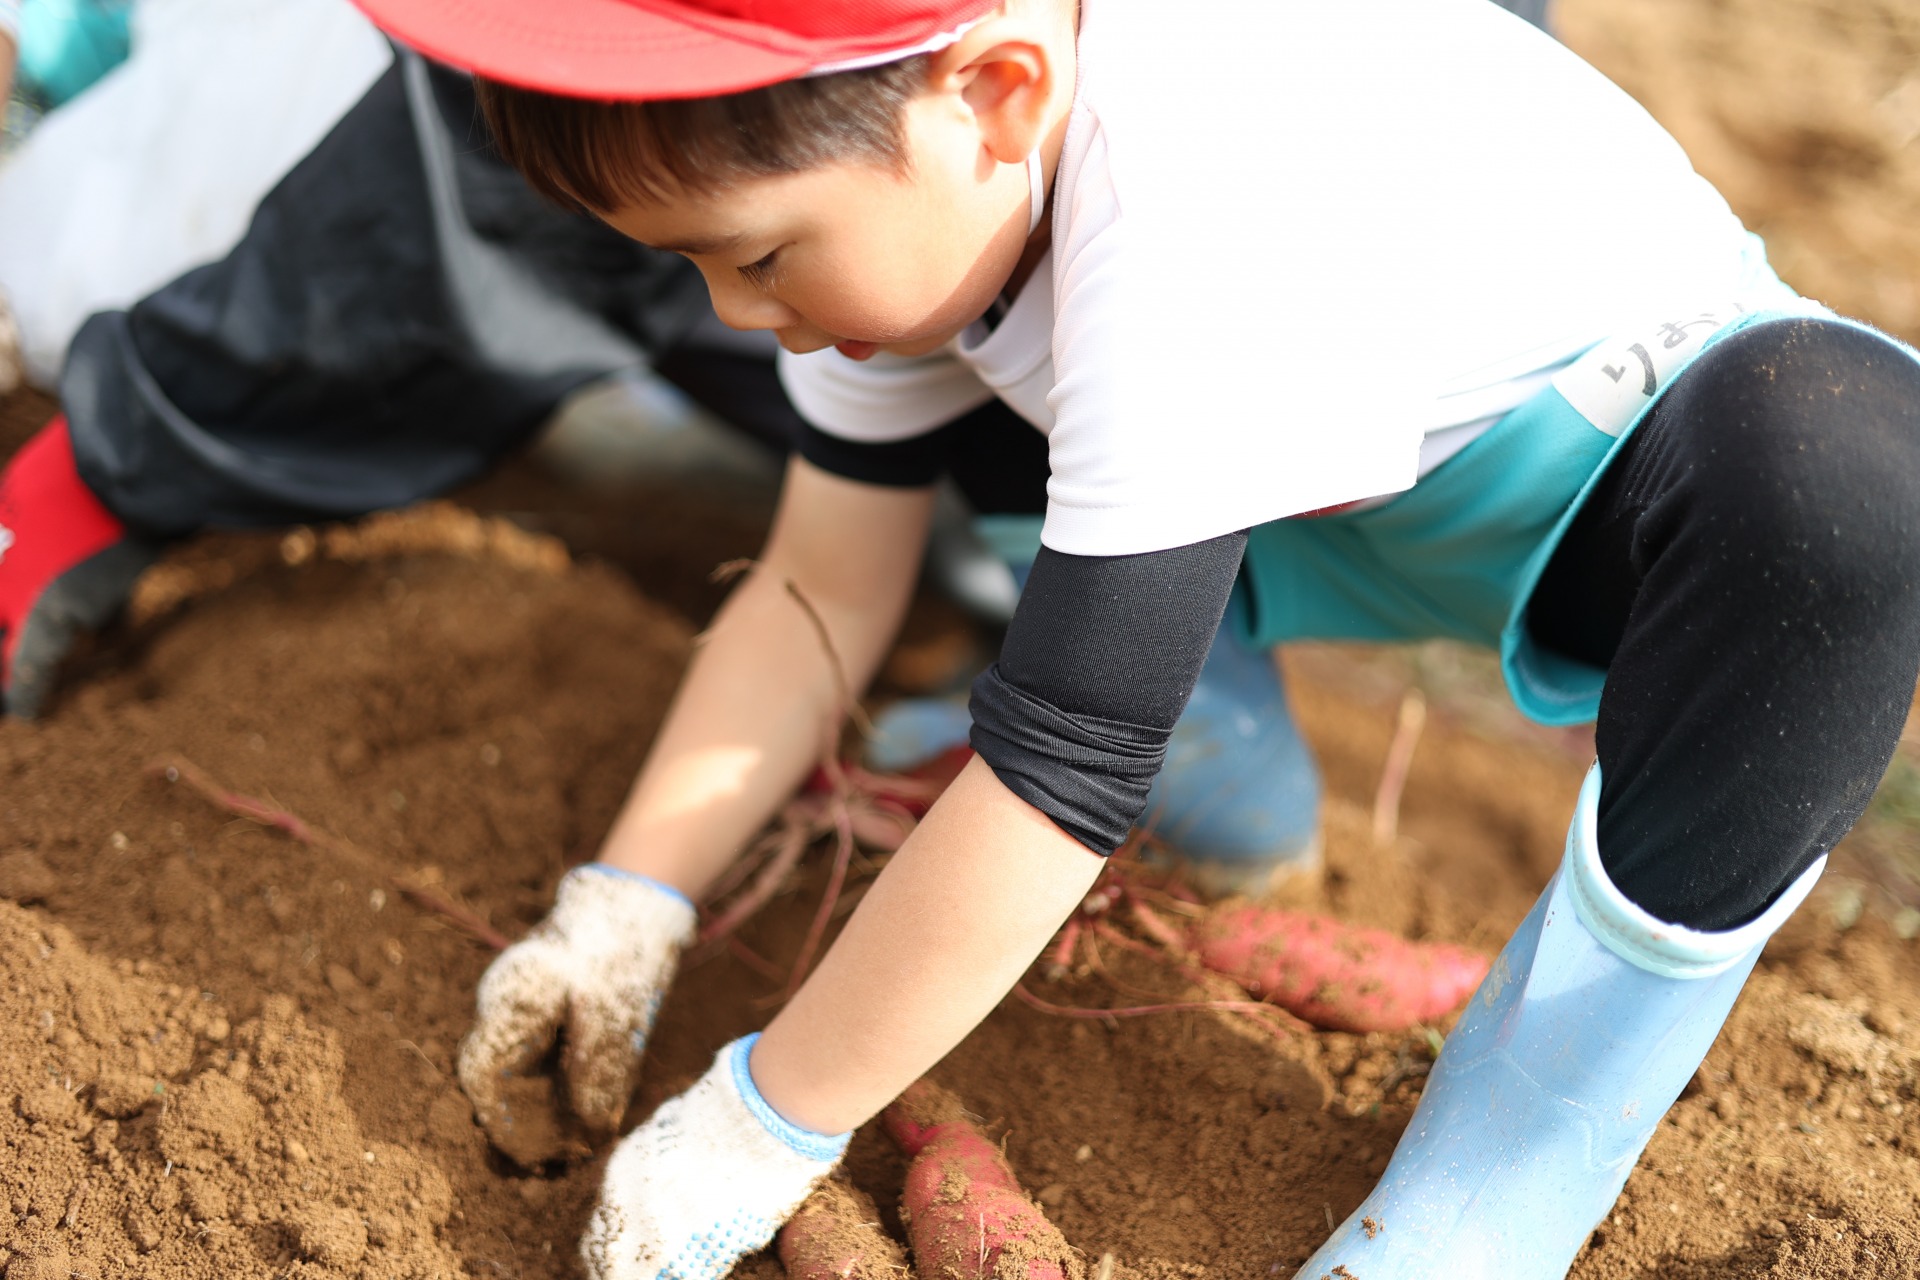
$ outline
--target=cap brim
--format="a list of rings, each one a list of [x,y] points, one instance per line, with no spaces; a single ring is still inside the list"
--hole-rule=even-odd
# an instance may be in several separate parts
[[[429,58],[502,83],[571,97],[638,100],[708,96],[756,88],[807,73],[812,64],[802,56],[736,41],[617,0],[353,0],[383,31]]]

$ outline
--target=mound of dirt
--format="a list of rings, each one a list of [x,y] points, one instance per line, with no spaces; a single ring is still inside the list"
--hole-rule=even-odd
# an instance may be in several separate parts
[[[136,973],[151,966],[123,960],[113,967],[82,950],[68,931],[12,904],[0,903],[0,978],[22,1014],[0,1024],[0,1053],[15,1106],[0,1116],[0,1139],[7,1151],[0,1188],[16,1219],[4,1242],[6,1276],[43,1280],[124,1274],[163,1278],[203,1275],[369,1276],[435,1280],[461,1272],[461,1260],[438,1238],[453,1199],[445,1173],[399,1146],[366,1138],[340,1093],[347,1067],[336,1035],[308,1026],[287,996],[270,998],[260,1015],[234,1028],[218,1004],[203,994]]]
[[[559,873],[592,849],[629,784],[689,650],[690,630],[607,569],[573,565],[557,543],[441,506],[344,530],[211,540],[184,549],[141,587],[146,622],[93,658],[93,674],[40,726],[0,721],[0,891],[37,912],[8,907],[0,1024],[22,1038],[0,1051],[0,1091],[22,1101],[7,1111],[5,1183],[18,1225],[0,1221],[14,1276],[73,1266],[98,1276],[456,1276],[512,1265],[522,1274],[565,1275],[593,1185],[590,1170],[550,1181],[501,1176],[450,1073],[487,951],[387,888],[395,876],[471,905],[511,934],[544,913]],[[145,771],[160,756],[189,758],[234,789],[264,797],[380,859],[385,875],[241,821]]]

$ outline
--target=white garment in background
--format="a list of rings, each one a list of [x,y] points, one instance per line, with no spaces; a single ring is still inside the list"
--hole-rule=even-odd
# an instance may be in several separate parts
[[[260,199],[356,102],[391,60],[389,45],[348,0],[140,0],[133,13],[132,56],[77,99],[50,114],[0,167],[0,288],[18,321],[29,378],[51,388],[74,333],[89,314],[130,304],[187,270],[224,256],[241,237]]]

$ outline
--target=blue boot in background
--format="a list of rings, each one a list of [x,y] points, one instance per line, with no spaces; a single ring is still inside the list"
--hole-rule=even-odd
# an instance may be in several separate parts
[[[1414,1115],[1377,1187],[1295,1277],[1353,1276],[1361,1280],[1561,1280],[1595,1227],[1606,1217],[1657,1125],[1703,1060],[1767,941],[1809,894],[1826,861],[1809,868],[1760,918],[1733,930],[1706,934],[1659,921],[1629,901],[1609,880],[1598,858],[1596,826],[1600,776],[1596,765],[1583,787],[1561,869],[1502,953],[1444,1045]]]
[[[1187,708],[1174,729],[1164,766],[1151,791],[1143,821],[1187,861],[1196,888],[1212,895],[1257,894],[1295,874],[1317,872],[1320,865],[1320,778],[1311,754],[1293,719],[1272,652],[1244,647],[1235,637],[1237,613],[1245,606],[1236,590]],[[904,699],[888,706],[877,717],[865,760],[871,768],[892,772],[905,771],[967,741],[971,726],[964,691],[951,696]],[[985,516],[974,521],[979,539],[1023,586],[1038,548],[1039,519]]]
[[[1296,875],[1318,872],[1321,864],[1320,813],[1321,784],[1317,765],[1292,716],[1279,669],[1271,650],[1245,647],[1237,638],[1236,617],[1245,604],[1237,588],[1189,702],[1175,728],[1164,765],[1152,788],[1143,822],[1184,857],[1195,887],[1210,896],[1259,895]]]
[[[1002,629],[1010,622],[1040,546],[1040,516],[974,516],[950,487],[944,486],[936,495],[935,519],[926,561],[927,576],[953,601],[980,621]],[[971,722],[967,707],[969,677],[949,693],[901,699],[886,706],[874,719],[874,733],[865,746],[864,763],[874,771],[903,774],[969,741]]]

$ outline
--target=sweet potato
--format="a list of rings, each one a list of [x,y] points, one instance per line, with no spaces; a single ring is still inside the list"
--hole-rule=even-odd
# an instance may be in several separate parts
[[[778,1256],[792,1280],[899,1280],[909,1274],[904,1249],[881,1230],[877,1208],[865,1193],[835,1178],[823,1183],[781,1231],[777,1240]]]
[[[900,1149],[911,1158],[902,1203],[916,1266],[925,1280],[1079,1280],[1085,1270],[1065,1240],[1022,1189],[1000,1149],[966,1118],[958,1100],[939,1086],[925,1080],[917,1082],[884,1114],[885,1127]]]
[[[1489,972],[1487,956],[1454,946],[1410,941],[1381,930],[1356,928],[1325,917],[1245,905],[1213,912],[1195,923],[1188,936],[1191,947],[1205,967],[1230,976],[1257,995],[1320,1028],[1352,1032],[1395,1031],[1440,1018],[1460,1005]]]

